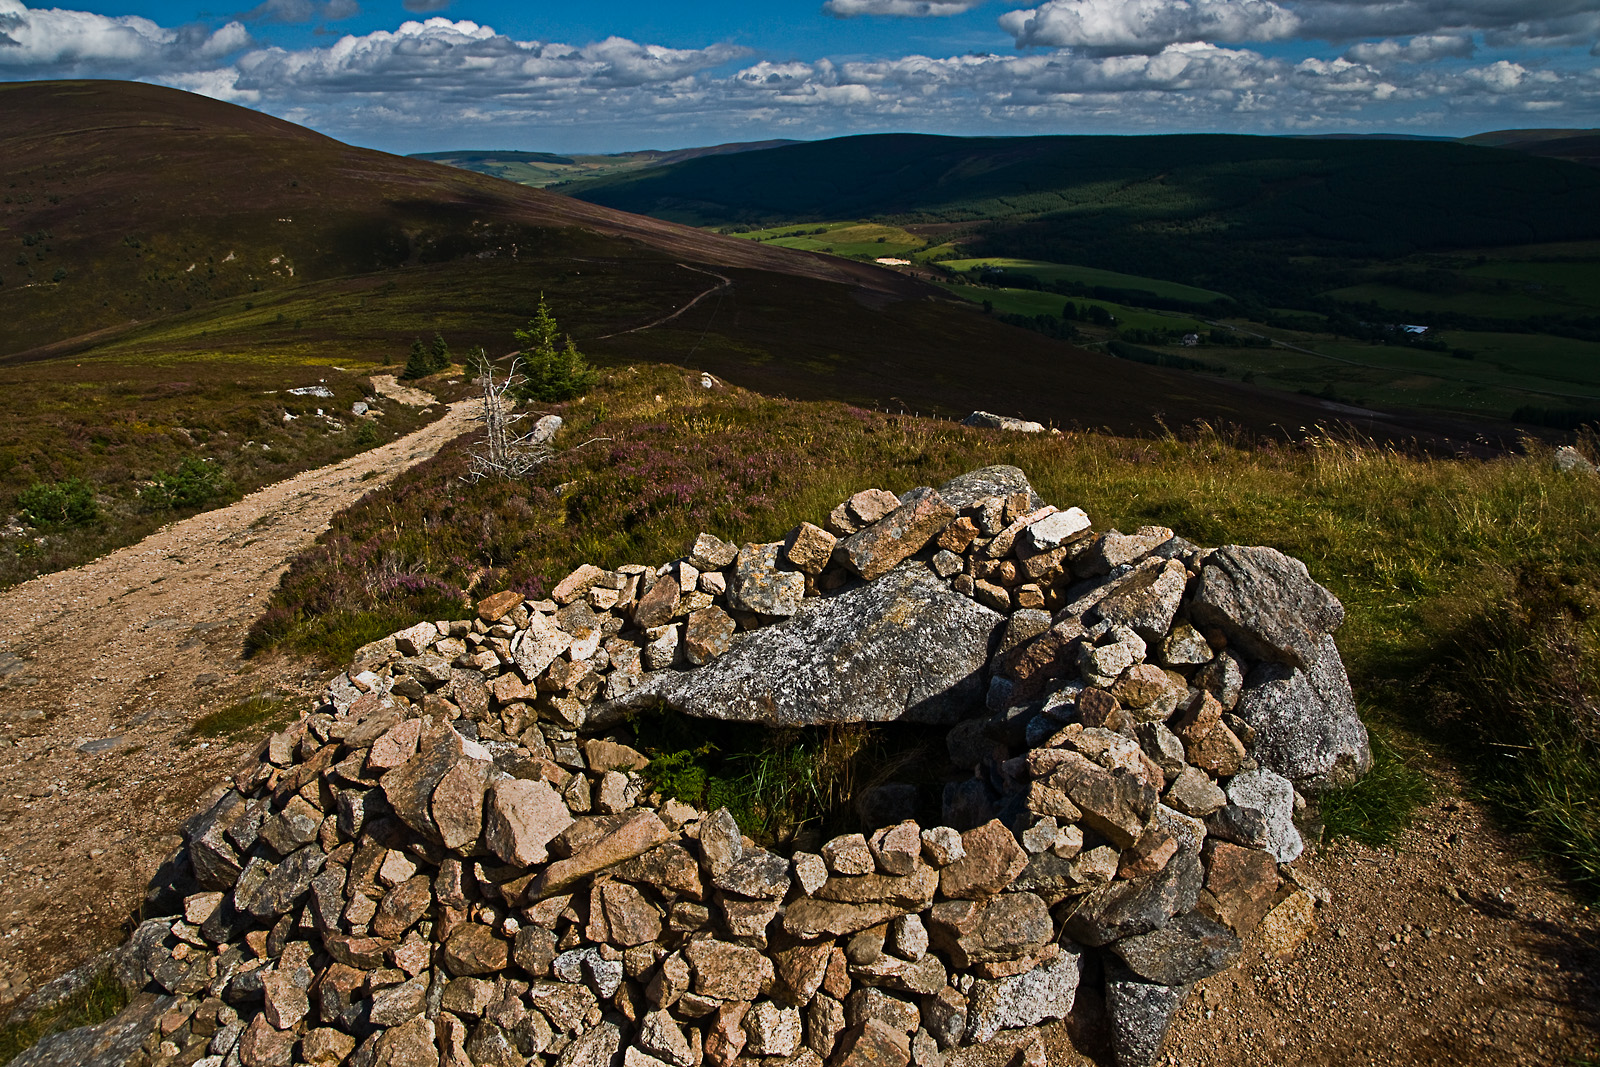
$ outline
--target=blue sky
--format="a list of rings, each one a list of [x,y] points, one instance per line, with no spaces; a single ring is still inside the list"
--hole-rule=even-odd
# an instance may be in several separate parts
[[[294,120],[349,142],[396,151],[483,147],[579,152],[899,130],[961,134],[1216,131],[1269,133],[1384,132],[1455,135],[1505,127],[1600,127],[1600,0],[929,0],[806,0],[554,3],[543,0],[266,0],[237,10],[165,0],[110,0],[60,8],[0,0],[0,80],[77,77],[134,78],[189,89]]]

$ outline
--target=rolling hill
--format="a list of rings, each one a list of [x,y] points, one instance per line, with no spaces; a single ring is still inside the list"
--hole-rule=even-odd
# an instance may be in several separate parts
[[[460,150],[411,154],[411,158],[434,161],[535,187],[545,187],[563,182],[632,172],[707,156],[756,151],[798,143],[791,140],[777,139],[754,142],[733,143],[668,151],[648,150],[600,155],[588,154],[566,155],[538,152],[483,150]]]
[[[217,299],[405,267],[520,255],[537,248],[545,259],[573,253],[596,237],[661,250],[660,254],[893,289],[895,280],[817,257],[797,257],[593,207],[445,166],[347,146],[290,123],[200,96],[145,84],[114,82],[47,82],[0,84],[0,314],[7,323],[0,356],[109,327],[201,308]]]
[[[571,184],[562,191],[589,202],[699,225],[758,227],[792,222],[875,219],[958,237],[964,253],[1069,263],[1166,278],[1273,306],[1288,306],[1331,285],[1330,273],[1350,262],[1391,259],[1418,252],[1600,237],[1600,174],[1571,163],[1447,142],[1396,140],[1323,140],[1215,135],[1124,137],[955,138],[914,135],[872,135],[793,145],[759,153],[698,159],[647,171]]]
[[[150,507],[147,489],[207,466],[236,494],[389,439],[419,418],[390,411],[380,425],[339,417],[371,390],[367,375],[398,371],[412,340],[440,334],[459,357],[477,345],[504,354],[542,295],[587,356],[603,366],[672,363],[766,393],[960,417],[976,407],[1061,424],[1143,431],[1199,420],[1286,431],[1352,417],[1380,436],[1430,436],[1440,426],[1370,417],[1334,404],[1175,372],[1071,346],[1006,324],[935,286],[870,264],[753,242],[624,212],[435,163],[359,149],[243,108],[166,88],[117,81],[0,84],[0,414],[10,434],[0,445],[0,518],[22,514],[24,490],[86,488],[99,503],[99,524],[0,542],[0,583],[89,558],[170,520],[173,512]],[[459,370],[429,384],[451,398],[467,388]],[[190,510],[227,499],[222,489]]]
[[[1564,160],[1594,168],[1600,168],[1600,130],[1588,129],[1526,129],[1497,131],[1477,135],[1463,139],[1463,143],[1502,148],[1537,156]]]

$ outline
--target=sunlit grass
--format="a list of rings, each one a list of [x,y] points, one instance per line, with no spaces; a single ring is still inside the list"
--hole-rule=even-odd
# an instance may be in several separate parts
[[[102,1022],[116,1015],[128,1002],[128,994],[108,969],[78,992],[50,1010],[43,1011],[27,1021],[0,1028],[0,1067],[9,1063],[48,1035]]]
[[[283,699],[266,697],[252,697],[199,717],[189,729],[194,737],[211,739],[220,738],[229,739],[249,734],[260,735],[293,720],[299,711],[298,707]]]

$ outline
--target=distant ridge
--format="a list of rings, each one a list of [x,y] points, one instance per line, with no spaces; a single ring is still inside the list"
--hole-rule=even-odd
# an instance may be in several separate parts
[[[1321,133],[1283,135],[1295,139],[1341,141],[1433,141],[1446,142],[1460,140],[1447,136],[1439,136],[1403,133]]]
[[[1296,276],[1309,260],[1390,259],[1418,252],[1600,238],[1600,174],[1565,161],[1447,141],[1210,135],[983,137],[970,138],[895,134],[847,137],[740,155],[711,157],[565,186],[562,191],[594,203],[697,225],[762,227],[867,218],[954,233],[967,255],[1000,256],[1084,265],[1171,280],[1283,307],[1332,279]]]
[[[638,171],[701,158],[756,152],[802,143],[794,140],[776,139],[753,142],[739,142],[671,150],[644,150],[606,154],[560,154],[511,150],[488,150],[468,149],[411,154],[410,158],[434,161],[536,187],[544,187],[570,181]]]
[[[510,150],[460,150],[417,153],[410,153],[407,158],[450,163],[457,160],[482,159],[502,160],[529,163],[543,163],[555,165],[573,165],[576,161],[569,157],[550,153]]]
[[[1463,139],[1464,143],[1507,149],[1535,156],[1558,159],[1600,169],[1600,130],[1562,129],[1529,129],[1490,132]]]
[[[1508,147],[1600,135],[1600,129],[1553,129],[1512,129],[1486,132],[1458,139],[1463,143],[1492,147]]]

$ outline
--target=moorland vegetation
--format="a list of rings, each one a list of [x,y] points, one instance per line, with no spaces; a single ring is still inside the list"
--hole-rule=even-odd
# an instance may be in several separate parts
[[[1067,346],[999,322],[921,282],[868,266],[657,222],[422,160],[358,149],[244,108],[162,87],[118,82],[49,82],[0,85],[0,248],[9,245],[23,264],[0,263],[0,414],[13,432],[0,447],[0,519],[36,512],[19,495],[90,490],[102,519],[22,529],[0,543],[0,585],[77,563],[140,537],[176,513],[153,502],[183,500],[177,511],[203,507],[388,439],[417,423],[407,409],[385,404],[381,420],[348,418],[373,373],[407,374],[444,401],[471,390],[444,362],[477,348],[505,354],[545,294],[585,356],[599,365],[692,360],[719,377],[775,393],[961,416],[975,406],[1059,422],[1150,429],[1154,412],[1182,422],[1211,414],[1253,427],[1310,425],[1328,409],[1259,391],[1223,388]],[[673,320],[651,326],[717,284],[706,269],[733,281]],[[176,477],[214,490],[141,491]],[[556,379],[573,376],[562,341]],[[290,394],[320,384],[332,398]],[[418,341],[423,353],[409,373],[407,350]]]
[[[368,378],[331,370],[204,364],[83,363],[75,361],[21,364],[0,370],[7,383],[0,400],[11,433],[0,449],[0,506],[11,523],[0,540],[0,587],[77,564],[144,537],[166,523],[235,500],[263,486],[373,447],[419,427],[437,413],[378,399]],[[367,415],[352,414],[358,402],[372,405]]]
[[[1082,432],[1030,437],[836,404],[779,400],[720,385],[705,389],[699,374],[664,366],[611,369],[592,393],[556,408],[571,440],[608,438],[602,446],[560,453],[526,479],[464,483],[466,444],[453,446],[338,517],[317,545],[294,562],[250,637],[253,647],[287,649],[341,662],[358,646],[418,619],[455,618],[469,601],[506,587],[539,597],[581,562],[606,566],[674,558],[702,530],[738,542],[771,540],[803,520],[815,521],[852,489],[875,484],[900,492],[989,462],[1018,464],[1046,497],[1083,506],[1101,528],[1162,524],[1199,543],[1271,544],[1301,558],[1349,609],[1339,642],[1379,752],[1376,772],[1325,802],[1322,816],[1332,832],[1387,841],[1437,778],[1459,774],[1593,895],[1600,887],[1600,760],[1592,708],[1600,687],[1600,554],[1587,531],[1600,496],[1600,480],[1588,473],[1556,471],[1543,447],[1486,461],[1437,458],[1330,431],[1296,441],[1199,424],[1152,439]],[[671,732],[659,741],[657,774],[691,775],[729,802],[770,813],[783,805],[739,793],[759,788],[800,796],[837,792],[866,738],[843,738],[846,758],[823,741],[724,739],[720,751]]]

